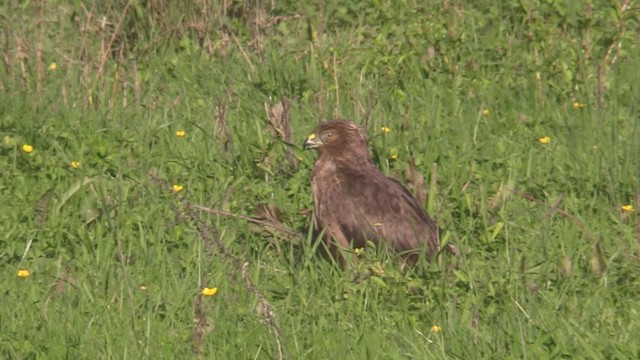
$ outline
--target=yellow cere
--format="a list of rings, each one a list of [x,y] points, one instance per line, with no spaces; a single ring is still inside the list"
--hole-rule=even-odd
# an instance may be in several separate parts
[[[213,296],[218,292],[218,288],[216,287],[210,288],[206,287],[202,289],[201,294],[205,296]]]
[[[22,147],[23,152],[28,153],[34,152],[33,151],[34,149],[32,145],[28,144],[24,144]]]
[[[21,278],[26,278],[30,276],[30,271],[27,269],[21,269],[17,272],[17,276]]]
[[[549,144],[551,142],[551,138],[549,136],[545,136],[538,139],[538,141],[542,144]]]
[[[634,208],[632,204],[627,204],[629,205],[625,205],[621,206],[621,210],[625,212],[633,212],[634,210]]]
[[[77,169],[80,167],[80,162],[78,161],[72,161],[71,164],[70,164],[72,168]]]
[[[184,188],[184,186],[178,184],[174,184],[172,187],[172,190],[177,193],[178,192],[182,191]]]

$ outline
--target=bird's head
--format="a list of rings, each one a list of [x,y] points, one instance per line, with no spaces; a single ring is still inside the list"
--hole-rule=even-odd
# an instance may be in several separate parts
[[[344,120],[333,120],[319,124],[312,133],[307,138],[304,142],[305,149],[316,149],[321,155],[326,154],[335,156],[341,154],[352,154],[369,158],[366,134],[364,128],[352,122]]]

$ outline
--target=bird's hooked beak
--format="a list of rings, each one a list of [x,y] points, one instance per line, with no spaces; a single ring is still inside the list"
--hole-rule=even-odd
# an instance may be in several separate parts
[[[320,139],[317,138],[315,133],[311,133],[304,142],[303,145],[306,150],[313,149],[320,147],[323,143]]]

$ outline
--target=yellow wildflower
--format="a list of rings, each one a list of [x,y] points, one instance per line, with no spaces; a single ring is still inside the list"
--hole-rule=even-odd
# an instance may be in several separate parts
[[[356,248],[354,249],[354,253],[357,257],[358,256],[364,252],[364,248]]]
[[[147,286],[145,285],[140,285],[139,289],[142,291],[146,291],[147,290]]]
[[[80,167],[80,162],[78,161],[71,161],[70,165],[71,165],[72,168],[77,169]]]
[[[436,332],[441,332],[442,329],[441,328],[439,325],[434,325],[431,327],[431,331]]]
[[[186,136],[186,132],[183,130],[178,130],[175,135],[179,138],[181,138],[181,139],[185,137]]]
[[[389,154],[388,158],[391,160],[396,160],[398,159],[398,155],[396,153],[393,153]]]
[[[537,140],[542,144],[549,144],[551,142],[551,138],[548,136],[543,136],[545,137],[541,137]]]
[[[573,108],[576,109],[580,109],[584,107],[584,104],[581,103],[577,101],[574,101],[572,104]]]
[[[490,109],[486,108],[483,108],[481,112],[481,113],[483,116],[487,116],[490,115]]]
[[[202,289],[201,294],[205,296],[214,296],[218,292],[218,288],[216,287],[211,288],[207,287],[206,287]]]
[[[30,276],[30,271],[27,269],[21,269],[17,272],[17,276],[21,278],[26,278]]]
[[[381,132],[385,134],[391,132],[391,129],[388,127],[382,126],[381,128]]]
[[[54,62],[53,62],[49,65],[48,70],[53,71],[57,70],[57,64]]]
[[[22,147],[23,152],[28,153],[34,152],[33,151],[34,149],[32,145],[28,144],[24,144]]]
[[[174,184],[172,188],[173,191],[177,193],[183,190],[184,188],[184,186],[178,184]]]
[[[621,206],[621,210],[625,212],[633,212],[634,210],[634,208],[632,204],[629,204]]]

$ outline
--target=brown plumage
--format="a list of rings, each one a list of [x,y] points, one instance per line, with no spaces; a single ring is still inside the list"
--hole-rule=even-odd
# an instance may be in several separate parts
[[[397,180],[387,177],[375,166],[370,157],[365,129],[351,122],[340,120],[335,120],[319,124],[303,144],[306,149],[316,149],[319,155],[315,163],[312,176],[312,187],[314,199],[315,229],[319,232],[324,231],[324,239],[331,253],[344,265],[344,260],[340,254],[339,248],[364,247],[368,239],[378,243],[383,241],[394,251],[406,253],[410,261],[415,261],[421,249],[426,248],[426,255],[431,258],[439,251],[439,230],[435,221],[430,217],[412,194]]]

